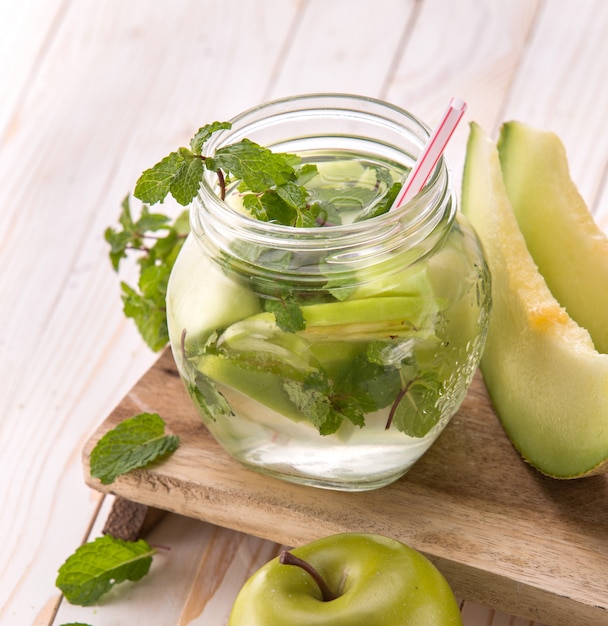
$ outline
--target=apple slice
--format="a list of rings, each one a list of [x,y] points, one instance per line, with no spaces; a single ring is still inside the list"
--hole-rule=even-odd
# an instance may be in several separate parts
[[[570,176],[566,153],[561,140],[553,133],[536,129],[519,122],[510,122],[502,126],[498,147],[505,186],[518,223],[530,252],[552,293],[576,322],[588,330],[598,351],[608,354],[608,239],[596,224]]]
[[[571,478],[599,472],[608,460],[608,356],[597,352],[588,331],[574,322],[552,294],[532,258],[519,228],[504,185],[497,148],[478,125],[471,124],[463,181],[462,209],[476,229],[483,243],[492,275],[492,292],[493,304],[486,347],[481,362],[482,373],[491,398],[506,433],[525,459],[544,474],[558,478]]]

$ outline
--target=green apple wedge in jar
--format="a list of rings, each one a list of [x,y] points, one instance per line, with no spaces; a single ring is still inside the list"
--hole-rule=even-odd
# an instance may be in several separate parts
[[[436,440],[464,398],[483,349],[489,306],[489,274],[475,234],[458,213],[446,166],[442,162],[424,190],[405,207],[388,212],[394,194],[415,156],[391,146],[377,151],[373,140],[346,134],[327,139],[311,133],[272,148],[289,153],[298,162],[294,189],[282,190],[280,200],[305,188],[308,203],[316,207],[314,223],[295,227],[257,218],[256,211],[275,211],[275,199],[261,204],[257,194],[244,194],[241,181],[229,180],[223,199],[211,174],[205,180],[191,214],[192,230],[174,266],[168,287],[167,312],[172,349],[182,378],[208,429],[229,454],[245,465],[286,480],[334,489],[361,490],[384,486],[405,473]]]

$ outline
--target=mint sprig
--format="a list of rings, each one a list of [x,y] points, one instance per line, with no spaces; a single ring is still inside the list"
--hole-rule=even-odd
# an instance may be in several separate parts
[[[125,420],[109,431],[99,440],[91,452],[90,463],[91,476],[98,478],[104,484],[110,484],[119,476],[136,469],[144,467],[155,461],[165,457],[175,451],[179,445],[179,438],[174,435],[164,435],[165,424],[158,414],[143,413],[129,419]]]
[[[208,159],[206,166],[210,169],[216,171],[220,169],[241,181],[244,188],[254,193],[264,192],[274,186],[280,186],[295,179],[294,161],[299,161],[298,157],[284,153],[276,153],[247,139],[243,139],[239,142],[218,149],[213,156]]]
[[[165,304],[168,280],[176,258],[190,229],[186,210],[173,221],[165,215],[151,212],[149,206],[163,202],[170,194],[181,206],[189,205],[197,195],[206,170],[216,172],[219,196],[224,199],[228,192],[233,193],[243,210],[256,220],[299,228],[334,226],[342,223],[342,211],[351,212],[368,205],[367,209],[355,219],[375,217],[388,211],[401,183],[391,184],[391,175],[385,167],[372,166],[377,184],[375,189],[355,186],[327,188],[315,164],[302,162],[298,155],[276,152],[247,139],[218,148],[213,154],[203,155],[204,146],[214,134],[231,128],[231,122],[216,122],[200,127],[191,140],[189,146],[179,148],[142,173],[135,186],[134,196],[144,203],[138,220],[132,216],[128,198],[124,200],[119,222],[120,228],[107,228],[105,236],[110,246],[110,259],[116,272],[123,259],[135,253],[141,272],[136,285],[121,282],[124,315],[134,320],[141,335],[151,349],[157,351],[165,347],[169,340]],[[342,286],[334,293],[332,286],[328,285],[329,294],[341,299],[347,296]],[[285,315],[278,313],[277,318],[282,328],[298,327],[291,322],[283,322]],[[374,201],[379,186],[388,187],[382,197]]]
[[[64,563],[59,569],[56,584],[70,604],[85,606],[94,604],[115,585],[127,581],[138,581],[148,573],[156,550],[143,540],[128,542],[106,535],[79,547]]]
[[[148,204],[162,203],[169,194],[179,203],[185,206],[192,202],[199,190],[205,170],[217,172],[220,197],[224,198],[227,184],[238,181],[238,191],[243,194],[243,207],[255,218],[259,220],[300,227],[311,227],[317,225],[318,216],[328,212],[317,203],[311,202],[309,192],[303,184],[318,174],[316,166],[311,164],[301,166],[299,157],[295,154],[275,152],[246,138],[238,142],[218,148],[213,155],[204,156],[202,152],[204,145],[214,133],[231,128],[230,122],[215,122],[200,128],[190,142],[190,148],[182,147],[168,155],[151,168],[145,170],[137,181],[134,192],[135,197]]]
[[[138,282],[133,286],[121,280],[123,311],[126,317],[133,319],[143,339],[153,351],[160,351],[168,342],[168,333],[165,301],[169,276],[179,252],[189,231],[188,212],[184,211],[173,221],[166,215],[150,212],[148,205],[143,205],[140,216],[136,219],[132,214],[129,196],[123,200],[119,223],[119,227],[105,229],[105,239],[110,245],[110,259],[113,269],[118,272],[122,262],[129,256],[135,255],[139,269]]]
[[[230,128],[232,124],[225,122],[215,122],[200,128],[191,140],[189,148],[182,147],[171,153],[151,168],[145,170],[137,181],[134,192],[135,197],[148,204],[155,204],[163,201],[170,193],[180,205],[187,206],[193,200],[199,188],[205,167],[205,157],[201,155],[205,142],[216,132]]]

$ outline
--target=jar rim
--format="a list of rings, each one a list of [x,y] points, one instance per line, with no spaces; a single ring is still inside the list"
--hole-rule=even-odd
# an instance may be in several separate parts
[[[294,117],[331,116],[343,119],[348,115],[359,121],[365,118],[389,128],[396,135],[407,130],[414,134],[420,152],[430,136],[431,130],[425,123],[408,111],[391,103],[372,97],[347,93],[327,92],[295,95],[271,100],[243,111],[230,119],[231,128],[214,134],[204,146],[203,156],[209,156],[218,148],[240,140],[253,130],[269,127]],[[450,188],[449,173],[443,156],[441,156],[421,191],[407,203],[384,214],[357,222],[319,227],[299,227],[262,221],[237,211],[221,198],[216,191],[215,173],[205,170],[202,184],[192,210],[202,209],[206,203],[211,205],[214,219],[229,219],[235,228],[263,232],[270,238],[290,239],[296,235],[300,246],[306,240],[313,242],[321,238],[359,238],[373,230],[399,227],[403,236],[407,236],[407,231],[420,229],[428,222],[436,223],[431,212],[433,195],[450,196],[454,195]],[[374,136],[364,136],[374,143]],[[313,133],[311,137],[322,137]]]
[[[280,242],[283,248],[298,249],[317,249],[320,242],[346,249],[382,239],[401,240],[401,245],[416,246],[442,224],[448,229],[456,214],[456,202],[445,160],[441,157],[422,190],[407,203],[384,214],[357,222],[327,226],[299,227],[263,221],[240,212],[221,199],[217,191],[217,180],[214,172],[205,171],[203,181],[191,210],[192,230],[225,239],[219,231],[246,234],[246,239],[267,246],[273,246]],[[387,128],[392,141],[396,137],[414,141],[418,157],[432,131],[426,124],[407,111],[395,105],[372,97],[335,93],[315,93],[276,99],[251,108],[232,118],[230,129],[214,134],[206,144],[203,154],[208,157],[218,148],[246,137],[252,129],[281,128],[281,124],[297,115],[300,122],[306,125],[312,111],[322,119],[332,119],[342,123],[347,112],[357,123],[366,119],[372,129]],[[358,125],[355,138],[367,141],[374,147],[381,145],[373,134],[360,133]],[[405,161],[407,156],[405,149],[390,145]],[[311,133],[310,138],[327,137],[324,133]],[[293,140],[302,140],[303,136],[297,135]],[[272,148],[274,144],[259,142]]]

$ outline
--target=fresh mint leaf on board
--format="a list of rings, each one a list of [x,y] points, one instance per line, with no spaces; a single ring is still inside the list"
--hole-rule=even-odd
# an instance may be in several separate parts
[[[145,467],[154,461],[165,457],[175,451],[179,445],[179,438],[174,435],[164,435],[165,423],[158,414],[142,413],[132,418],[125,420],[109,431],[99,440],[92,451],[90,459],[90,470],[92,476],[100,479],[103,484],[110,484],[119,476],[135,469]]]
[[[96,602],[115,585],[127,581],[137,581],[147,574],[150,568],[155,551],[148,543],[141,539],[135,542],[128,542],[105,535],[81,546],[69,557],[59,569],[56,584],[70,604],[89,606]]]

